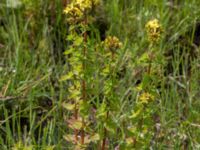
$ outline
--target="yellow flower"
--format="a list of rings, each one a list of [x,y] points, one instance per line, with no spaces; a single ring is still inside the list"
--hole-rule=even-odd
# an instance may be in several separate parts
[[[93,6],[95,6],[99,4],[100,2],[100,0],[75,0],[75,4],[84,12],[88,10],[91,10]]]
[[[88,10],[92,8],[92,1],[90,0],[77,0],[76,3],[81,10],[84,11]]]
[[[147,92],[142,93],[139,97],[139,101],[144,104],[146,104],[150,102],[150,101],[154,101],[155,97],[151,94]]]
[[[109,36],[105,39],[104,44],[104,46],[108,49],[112,51],[113,51],[122,47],[122,44],[118,38],[114,36]]]
[[[160,40],[161,32],[162,34],[162,29],[160,24],[158,20],[156,19],[152,19],[154,20],[151,20],[148,22],[147,23],[145,26],[148,36],[149,41],[155,43],[153,42],[158,42]]]
[[[68,22],[72,23],[76,23],[76,22],[81,20],[83,17],[85,13],[89,12],[92,8],[92,7],[97,5],[101,1],[97,0],[75,0],[73,1],[69,4],[67,6],[64,10],[64,13],[69,16],[68,21]]]
[[[75,3],[73,3],[69,4],[64,10],[64,13],[68,15],[69,15],[69,17],[79,18],[83,16],[83,12],[77,7],[73,4]]]

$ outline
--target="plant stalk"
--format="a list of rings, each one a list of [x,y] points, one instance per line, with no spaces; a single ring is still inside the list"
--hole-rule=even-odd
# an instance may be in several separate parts
[[[83,57],[85,58],[86,57],[87,45],[86,46],[87,42],[87,31],[85,31],[83,35],[84,41],[84,45],[85,43],[83,50]],[[84,102],[86,99],[86,82],[84,78],[82,81],[82,98]],[[85,134],[84,128],[85,122],[83,117],[82,119],[82,123],[81,138],[81,143],[83,146],[84,142]],[[85,72],[86,65],[85,63],[85,59],[83,61],[82,67],[83,65],[83,72]],[[87,17],[85,14],[85,18],[84,23],[86,27],[87,24]]]
[[[78,117],[78,112],[77,105],[75,105],[74,115],[74,119],[76,119],[77,121]],[[78,141],[78,130],[76,128],[74,131],[75,139],[75,143],[79,142]]]
[[[106,146],[106,142],[107,134],[107,130],[104,126],[104,136],[102,144],[102,149],[100,150],[105,150]],[[109,115],[109,111],[107,111],[106,120],[108,119]]]

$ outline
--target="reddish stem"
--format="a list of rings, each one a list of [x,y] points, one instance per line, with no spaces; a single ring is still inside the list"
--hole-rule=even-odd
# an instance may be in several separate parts
[[[100,150],[105,150],[106,148],[106,142],[107,134],[107,130],[104,126],[104,138],[102,144],[102,149]],[[107,111],[106,119],[108,119],[109,113],[109,111]]]
[[[74,117],[77,121],[78,117],[78,110],[76,104],[75,106]],[[76,129],[74,130],[75,138],[75,143],[79,142],[78,141],[78,130]]]
[[[84,142],[85,134],[84,130],[84,126],[85,122],[84,121],[84,117],[82,120],[82,125],[83,125],[81,133],[81,143],[83,146]]]
[[[105,150],[106,142],[107,131],[105,127],[104,129],[104,138],[102,144],[102,150]]]
[[[68,0],[63,0],[62,2],[64,7],[66,7],[68,3]]]
[[[82,98],[85,102],[86,98],[86,82],[84,78],[82,81]],[[81,131],[81,143],[83,146],[84,142],[85,134],[84,128],[85,122],[83,117],[82,121],[82,125],[83,127]],[[85,45],[83,51],[83,55],[85,58],[86,54],[86,50],[87,38],[87,32],[85,31],[83,36]],[[87,17],[85,16],[84,24],[87,25]],[[83,70],[85,70],[85,61],[84,59],[82,66],[83,64]]]

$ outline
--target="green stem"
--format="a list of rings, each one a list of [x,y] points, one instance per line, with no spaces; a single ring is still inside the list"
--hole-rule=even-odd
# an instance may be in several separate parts
[[[107,130],[104,126],[104,136],[102,144],[102,149],[100,150],[105,150],[106,146],[106,142],[107,134]],[[109,115],[109,111],[107,111],[106,120],[108,119]]]
[[[78,117],[78,113],[77,104],[75,104],[74,116],[74,120],[75,118],[77,121]],[[75,138],[75,143],[79,142],[78,141],[78,130],[76,129],[74,130]]]
[[[86,46],[87,42],[87,31],[85,31],[83,36],[84,40],[84,45],[85,43],[83,50],[83,58],[85,58],[86,57],[87,45]],[[84,102],[86,99],[86,82],[84,78],[82,81],[82,98]],[[81,131],[81,143],[83,146],[84,142],[85,134],[84,128],[85,122],[83,117],[82,120],[82,125],[83,127]],[[84,59],[82,64],[83,66],[83,70],[85,74],[86,63],[85,65],[85,59]],[[85,16],[85,18],[84,23],[86,27],[87,25],[87,16]]]
[[[104,126],[104,138],[102,144],[102,149],[100,150],[105,150],[106,146],[107,132],[107,130]],[[113,88],[114,82],[114,72],[113,67],[111,71],[110,71],[112,83],[112,87],[111,91],[112,95],[114,92]],[[111,55],[111,61],[114,62],[114,56],[115,54],[112,50]],[[109,117],[109,111],[108,109],[106,116],[106,121]]]

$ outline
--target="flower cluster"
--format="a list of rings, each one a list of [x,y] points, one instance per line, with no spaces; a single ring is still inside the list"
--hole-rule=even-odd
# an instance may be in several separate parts
[[[101,1],[97,0],[75,0],[73,1],[69,4],[67,6],[64,10],[64,12],[67,16],[68,14],[69,19],[68,17],[68,22],[72,23],[73,22],[77,22],[75,21],[81,20],[86,12],[91,10],[93,8],[91,7],[96,5]]]
[[[160,38],[162,31],[161,25],[160,24],[158,20],[156,19],[152,19],[154,20],[150,20],[149,23],[148,21],[145,27],[147,32],[149,41],[153,43],[158,42]]]
[[[114,36],[109,36],[105,39],[104,44],[105,48],[110,50],[113,51],[122,47],[122,44],[118,38]]]
[[[147,92],[142,93],[139,97],[139,101],[144,104],[146,104],[150,102],[150,101],[154,101],[155,97],[151,94]]]
[[[95,6],[99,4],[100,2],[100,0],[76,0],[76,4],[79,5],[80,9],[82,9],[82,11],[84,11],[92,8],[92,6]]]
[[[68,15],[70,16],[68,17],[79,18],[83,16],[83,12],[77,7],[72,3],[70,4],[64,9],[64,13]]]

